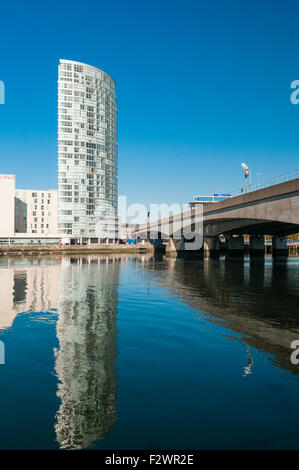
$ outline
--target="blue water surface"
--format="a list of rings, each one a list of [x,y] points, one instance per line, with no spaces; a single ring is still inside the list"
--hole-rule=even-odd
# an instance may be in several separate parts
[[[290,360],[292,339],[299,339],[299,259],[277,260],[205,260],[201,261],[159,260],[148,257],[89,257],[42,258],[34,259],[18,258],[2,260],[0,267],[1,298],[0,317],[0,340],[5,344],[5,364],[0,366],[0,449],[299,449],[298,365],[293,365]]]

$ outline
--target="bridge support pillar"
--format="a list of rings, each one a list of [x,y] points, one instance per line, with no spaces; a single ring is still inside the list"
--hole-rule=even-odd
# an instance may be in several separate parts
[[[188,247],[187,243],[184,238],[180,239],[173,239],[171,236],[166,247],[166,256],[172,257],[176,257],[188,259],[202,259],[203,257],[203,250],[201,246],[201,249],[192,250],[188,249]]]
[[[204,253],[204,257],[215,257],[219,256],[220,245],[220,241],[218,237],[211,237],[205,236],[204,239],[203,243]]]
[[[182,240],[174,240],[171,236],[166,246],[166,256],[172,257],[172,258],[180,256],[182,252]]]
[[[244,254],[244,237],[242,236],[229,236],[228,241],[228,246],[229,254],[233,256],[243,256]]]
[[[249,244],[250,250],[250,255],[253,256],[264,256],[265,252],[264,236],[250,236],[250,246]]]
[[[287,238],[283,237],[272,237],[272,254],[274,257],[279,256],[288,256],[288,251]]]

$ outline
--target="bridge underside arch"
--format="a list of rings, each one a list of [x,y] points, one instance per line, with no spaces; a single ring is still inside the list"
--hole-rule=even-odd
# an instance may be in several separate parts
[[[248,219],[216,219],[203,222],[204,224],[203,231],[205,236],[215,236],[223,233],[228,234],[245,235],[243,234],[254,235],[261,235],[284,236],[294,234],[299,232],[299,225],[274,220]]]
[[[204,222],[201,235],[206,236],[216,236],[221,234],[248,235],[259,235],[282,236],[292,235],[299,232],[299,225],[276,221],[253,219],[226,219],[222,220],[216,219]],[[151,240],[166,240],[170,237],[178,240],[184,236],[188,239],[192,238],[192,233],[191,226],[184,227],[183,234],[181,230],[174,233],[164,233],[159,231],[143,232],[136,233],[136,238]]]

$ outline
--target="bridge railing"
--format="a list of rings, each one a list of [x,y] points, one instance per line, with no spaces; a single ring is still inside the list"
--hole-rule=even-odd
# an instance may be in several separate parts
[[[267,187],[276,185],[285,182],[299,178],[299,169],[288,172],[288,173],[285,174],[261,181],[256,184],[252,185],[253,184],[248,183],[247,187],[242,187],[241,190],[234,191],[230,193],[232,198],[233,197],[238,196],[246,193],[256,191]]]

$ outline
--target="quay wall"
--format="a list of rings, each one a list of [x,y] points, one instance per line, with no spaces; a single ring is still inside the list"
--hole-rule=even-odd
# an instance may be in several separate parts
[[[147,244],[143,245],[83,245],[65,245],[61,246],[55,245],[44,245],[20,246],[4,245],[0,247],[0,256],[20,256],[24,255],[28,256],[32,255],[63,254],[68,254],[72,255],[79,254],[129,254],[152,253],[154,252],[153,245]]]

